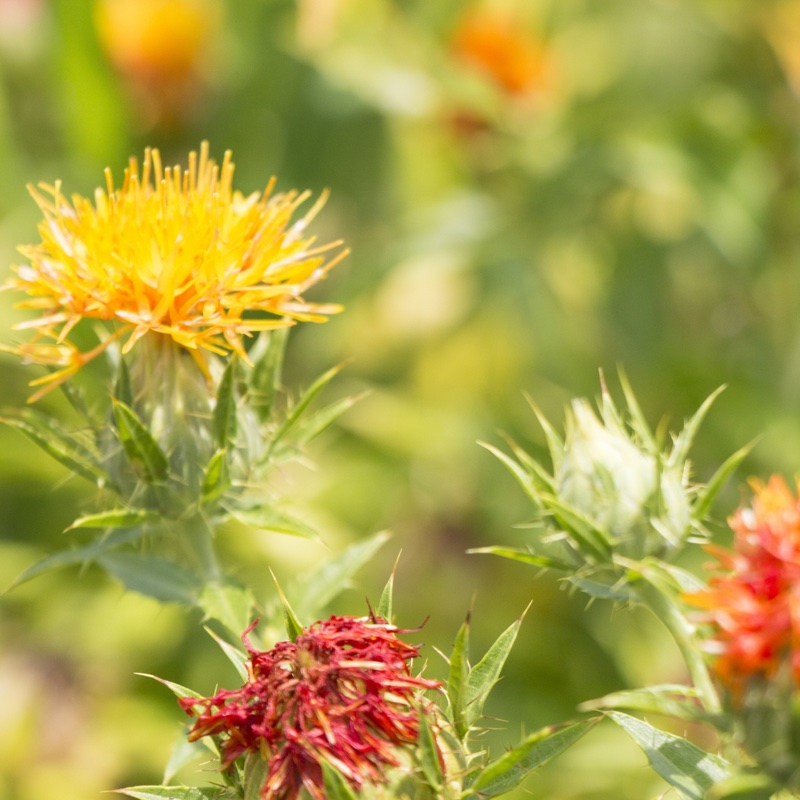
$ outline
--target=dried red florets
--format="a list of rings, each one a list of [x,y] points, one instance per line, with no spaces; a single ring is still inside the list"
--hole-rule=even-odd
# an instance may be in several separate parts
[[[714,670],[723,684],[730,690],[735,701],[739,700],[749,681],[754,678],[770,679],[788,666],[796,686],[800,686],[800,502],[781,477],[773,476],[767,484],[754,483],[755,496],[752,508],[741,509],[728,521],[735,534],[732,552],[712,545],[706,549],[719,560],[712,567],[726,572],[710,577],[707,589],[686,595],[686,601],[704,610],[701,620],[710,626],[712,633],[708,641],[708,650],[715,655]]]
[[[248,640],[252,625],[242,637],[250,657],[247,682],[240,690],[222,690],[212,697],[201,699],[186,698],[178,701],[188,714],[197,718],[189,737],[191,741],[207,735],[220,735],[223,769],[245,753],[260,753],[269,764],[261,795],[264,800],[295,800],[303,787],[316,800],[325,800],[322,761],[334,768],[357,790],[367,783],[385,783],[387,768],[401,765],[394,748],[415,743],[419,735],[420,691],[440,688],[440,683],[411,675],[408,662],[418,655],[418,648],[396,638],[399,629],[380,618],[332,617],[304,629],[294,642],[281,642],[269,651],[257,651]]]

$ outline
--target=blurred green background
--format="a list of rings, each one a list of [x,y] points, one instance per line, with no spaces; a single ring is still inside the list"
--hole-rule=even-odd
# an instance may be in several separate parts
[[[396,585],[397,623],[422,629],[429,674],[444,675],[442,658],[471,604],[475,657],[531,602],[515,651],[491,700],[487,746],[497,755],[524,731],[570,718],[579,702],[625,686],[684,680],[679,661],[657,623],[643,615],[570,596],[551,577],[503,560],[464,553],[470,546],[525,543],[530,509],[503,467],[475,443],[507,432],[541,457],[545,446],[524,392],[558,425],[570,397],[597,395],[599,367],[615,391],[617,367],[624,368],[651,423],[667,418],[675,429],[718,384],[729,384],[699,436],[694,462],[699,481],[744,441],[763,437],[715,510],[720,521],[739,504],[746,475],[795,474],[800,440],[800,150],[800,1],[740,0],[296,0],[0,0],[0,263],[17,263],[16,246],[36,241],[37,210],[25,183],[62,179],[66,193],[91,193],[109,165],[119,181],[128,158],[156,145],[171,164],[208,139],[215,158],[232,149],[238,189],[257,192],[275,174],[279,189],[332,190],[315,227],[321,239],[344,238],[353,252],[309,298],[341,301],[347,310],[323,326],[301,325],[291,336],[287,382],[295,390],[336,362],[352,359],[329,393],[371,392],[310,453],[314,468],[289,472],[279,487],[299,515],[317,526],[327,546],[234,529],[220,538],[227,562],[262,595],[270,592],[269,566],[286,582],[362,536],[388,528],[395,536],[335,610],[360,615],[376,599],[401,549]],[[6,800],[85,800],[114,787],[158,781],[183,717],[167,691],[134,672],[154,673],[205,692],[236,678],[192,614],[130,594],[91,567],[52,573],[0,597],[0,796]],[[69,543],[64,530],[94,494],[15,432],[0,428],[0,589],[38,558]],[[569,753],[530,778],[512,797],[651,799],[665,790],[635,746],[610,726],[600,726]],[[2,407],[23,405],[34,370],[5,355],[0,359]],[[1,293],[2,341],[14,341],[12,325],[23,317]]]

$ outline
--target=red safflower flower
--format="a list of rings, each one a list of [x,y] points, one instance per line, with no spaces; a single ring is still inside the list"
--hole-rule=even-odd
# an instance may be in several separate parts
[[[334,616],[304,629],[294,642],[281,642],[269,651],[257,651],[247,639],[255,623],[241,637],[250,656],[247,682],[240,690],[223,690],[208,698],[179,700],[184,711],[197,718],[188,738],[192,741],[207,735],[220,735],[223,770],[245,753],[260,753],[269,764],[261,793],[262,800],[295,800],[303,788],[316,800],[325,800],[322,761],[335,769],[357,790],[367,783],[384,783],[386,768],[400,766],[395,747],[414,744],[419,737],[420,691],[439,688],[441,683],[411,675],[408,662],[418,655],[418,648],[396,638],[399,629],[378,617],[360,618]]]
[[[730,690],[735,701],[739,700],[749,681],[754,678],[772,679],[782,667],[788,666],[795,684],[800,687],[800,502],[780,476],[773,476],[767,484],[752,482],[755,494],[752,508],[742,508],[728,521],[735,534],[733,551],[708,545],[707,550],[719,560],[711,568],[726,571],[713,575],[708,582],[708,588],[684,596],[689,603],[704,610],[701,620],[709,624],[712,632],[708,642],[708,651],[715,655],[714,670],[722,683]]]

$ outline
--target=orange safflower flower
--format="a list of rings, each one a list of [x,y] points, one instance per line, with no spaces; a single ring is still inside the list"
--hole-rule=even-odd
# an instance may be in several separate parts
[[[19,248],[31,264],[14,267],[15,274],[2,288],[25,292],[29,297],[17,305],[40,312],[40,316],[17,325],[15,329],[35,331],[33,341],[13,347],[0,347],[29,361],[61,368],[31,383],[43,387],[31,399],[31,403],[73,375],[117,337],[127,336],[121,352],[126,353],[145,335],[161,335],[189,350],[207,375],[207,353],[224,355],[232,351],[247,361],[243,338],[257,332],[291,325],[298,321],[323,321],[340,306],[306,303],[301,295],[347,254],[336,242],[318,246],[305,229],[325,202],[324,193],[303,217],[292,223],[290,218],[310,193],[272,194],[273,180],[263,192],[245,196],[231,188],[234,168],[229,151],[219,167],[209,156],[206,142],[198,155],[192,151],[187,169],[162,167],[158,150],[146,150],[141,175],[135,158],[130,160],[121,189],[115,189],[110,170],[106,171],[107,190],[96,189],[94,202],[76,195],[68,202],[58,183],[30,191],[46,217],[39,227],[41,244]],[[112,332],[94,349],[81,353],[68,336],[84,318],[111,322]],[[328,260],[327,254],[338,247],[338,251]]]
[[[768,483],[753,482],[755,496],[752,508],[741,508],[729,521],[735,535],[732,551],[712,546],[707,548],[718,560],[713,567],[719,571],[708,580],[708,588],[685,596],[686,601],[704,610],[701,619],[710,626],[711,634],[706,646],[714,658],[713,669],[723,684],[730,690],[735,701],[739,700],[749,681],[754,678],[771,679],[787,666],[796,685],[800,685],[800,502],[780,476],[773,476]]]

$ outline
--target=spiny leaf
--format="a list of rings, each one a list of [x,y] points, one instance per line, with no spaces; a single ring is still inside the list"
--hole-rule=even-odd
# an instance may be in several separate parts
[[[489,693],[500,677],[502,669],[514,643],[521,624],[528,609],[504,631],[492,645],[481,660],[469,671],[466,688],[466,726],[471,727],[482,716],[484,704]]]
[[[688,741],[682,738],[657,729],[643,721],[617,711],[607,711],[607,716],[624,729],[645,753],[653,769],[684,797],[690,800],[704,800],[707,791],[716,784],[731,777],[734,771],[731,765],[723,759],[705,751]]]
[[[111,532],[109,535],[78,548],[63,550],[45,557],[26,569],[10,586],[9,590],[31,579],[54,569],[66,566],[82,565],[96,561],[102,555],[110,552],[123,545],[131,543],[141,539],[144,534],[142,529],[125,529]]]
[[[374,555],[391,537],[387,532],[380,532],[347,548],[344,552],[330,560],[326,560],[320,568],[296,582],[291,593],[295,600],[294,606],[301,617],[308,618],[318,618],[329,602],[350,585],[350,581],[355,572],[369,562]]]
[[[124,584],[128,589],[164,602],[176,602],[191,606],[196,604],[200,581],[196,576],[177,563],[156,557],[126,552],[115,552],[104,554],[95,559],[98,564]]]
[[[134,673],[139,676],[150,678],[160,683],[168,688],[180,699],[201,699],[202,695],[188,688],[176,683],[169,681],[158,676],[147,673]]]
[[[244,524],[258,529],[316,540],[320,539],[317,532],[309,526],[299,520],[280,511],[271,506],[247,507],[237,504],[226,502],[225,508],[233,517]]]
[[[119,359],[117,378],[114,387],[114,397],[129,407],[133,407],[134,399],[131,385],[130,374],[125,359]]]
[[[670,684],[631,690],[625,690],[614,692],[594,700],[583,703],[579,707],[580,711],[605,710],[623,710],[650,713],[691,721],[701,721],[713,725],[717,730],[725,731],[730,729],[732,721],[727,715],[707,713],[698,704],[699,693],[694,687]]]
[[[64,466],[94,484],[113,488],[113,484],[108,474],[100,464],[98,458],[88,448],[81,446],[79,441],[75,436],[64,431],[52,420],[32,409],[26,409],[20,416],[10,417],[0,417],[0,421],[18,430],[30,439],[49,455]]]
[[[222,787],[198,787],[176,786],[140,786],[113,790],[118,793],[127,795],[138,800],[221,800],[235,797],[230,791]]]
[[[245,762],[244,777],[244,800],[259,800],[262,796],[261,792],[266,778],[268,765],[261,753],[249,753],[246,758]]]
[[[296,425],[308,407],[322,390],[343,368],[344,364],[340,364],[328,370],[310,386],[288,412],[283,422],[280,426],[273,439],[271,449],[275,447]]]
[[[287,633],[293,643],[299,635],[303,633],[303,627],[296,615],[272,571],[270,570],[280,600],[283,607],[285,618]]]
[[[676,439],[668,460],[669,465],[680,465],[686,460],[698,430],[713,403],[719,395],[726,388],[723,384],[710,394],[690,419],[685,424],[683,429]]]
[[[220,381],[216,396],[212,419],[212,430],[215,444],[218,450],[225,450],[233,440],[236,434],[237,419],[236,414],[236,400],[234,390],[234,382],[237,359],[231,358],[227,365]]]
[[[483,769],[469,788],[462,796],[467,797],[489,798],[504,794],[520,784],[523,779],[535,769],[546,763],[574,744],[599,721],[600,716],[583,721],[546,727],[524,738],[521,743]]]
[[[393,593],[394,579],[398,563],[399,563],[400,553],[398,555],[389,578],[383,590],[377,607],[375,611],[376,615],[391,623],[393,615]]]
[[[254,363],[250,378],[250,398],[261,420],[265,421],[270,417],[277,394],[280,389],[282,368],[288,336],[288,328],[273,330],[267,334],[261,334],[249,354]]]
[[[231,662],[240,677],[243,681],[247,681],[249,676],[247,669],[248,655],[241,650],[235,647],[219,637],[214,631],[206,626],[206,631],[220,647]]]
[[[419,725],[418,748],[422,772],[428,785],[436,792],[440,791],[444,778],[439,750],[425,709],[421,708],[419,714]]]
[[[252,620],[255,602],[251,590],[229,579],[224,582],[212,582],[206,583],[199,595],[198,604],[205,614],[205,619],[217,620],[236,636],[240,636]]]
[[[322,770],[325,789],[325,797],[329,800],[357,800],[357,797],[343,776],[323,758],[320,762]]]
[[[564,443],[562,439],[547,419],[539,407],[529,395],[525,394],[525,397],[532,409],[545,435],[553,467],[554,474],[558,473],[564,454]]]
[[[470,614],[459,629],[450,658],[450,667],[446,691],[450,704],[453,725],[459,738],[463,740],[469,731],[466,715],[467,678],[469,671],[468,656]]]
[[[162,783],[167,784],[184,768],[202,758],[207,759],[211,753],[216,753],[215,748],[207,741],[207,737],[194,741],[188,741],[186,734],[182,734],[177,740],[170,753],[165,769]]]
[[[472,548],[465,552],[475,554],[491,554],[506,558],[534,566],[565,572],[570,572],[574,571],[574,566],[566,562],[548,556],[540,555],[521,549],[498,546],[486,546],[488,547]]]
[[[145,509],[120,508],[83,516],[75,520],[66,530],[68,531],[80,528],[131,528],[151,519],[159,518],[155,512]]]
[[[156,441],[136,414],[130,407],[120,401],[113,399],[113,409],[119,437],[128,458],[140,471],[142,478],[150,482],[164,481],[167,477],[168,471],[168,460]]]
[[[714,500],[724,484],[750,452],[757,441],[753,441],[744,446],[727,458],[714,474],[707,484],[700,489],[696,500],[692,506],[691,513],[694,520],[701,521],[706,517]]]
[[[221,497],[231,486],[231,480],[227,457],[227,451],[223,449],[214,453],[205,468],[201,491],[201,496],[203,504],[211,504]]]

